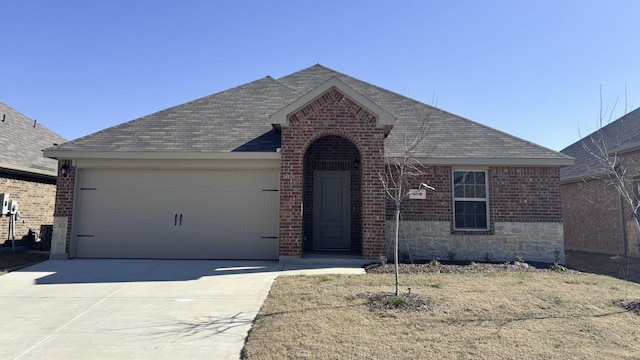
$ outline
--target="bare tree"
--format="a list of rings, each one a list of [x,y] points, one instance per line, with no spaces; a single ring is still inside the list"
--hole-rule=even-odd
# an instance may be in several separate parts
[[[426,190],[435,190],[434,188],[421,181],[417,189],[411,189],[411,183],[415,184],[417,179],[423,178],[426,174],[426,170],[428,166],[415,156],[420,144],[424,141],[428,134],[430,125],[428,116],[418,127],[413,129],[408,126],[401,133],[403,144],[403,152],[397,156],[391,158],[391,164],[386,164],[384,173],[380,173],[379,177],[384,187],[387,196],[394,203],[394,223],[393,246],[394,262],[395,284],[395,296],[399,296],[399,234],[401,209],[403,201],[416,192]]]
[[[639,220],[640,206],[640,200],[638,196],[640,193],[640,179],[632,175],[627,165],[620,161],[619,153],[623,141],[618,133],[613,134],[605,134],[606,126],[612,122],[614,110],[617,103],[617,100],[610,111],[603,107],[602,94],[602,90],[600,90],[600,110],[598,118],[598,130],[591,134],[587,139],[583,140],[582,145],[585,151],[592,157],[597,160],[596,168],[588,169],[597,174],[604,174],[603,179],[606,186],[613,186],[622,199],[623,212],[627,208],[630,213],[636,233],[636,239],[640,240],[640,224]],[[627,114],[626,103],[623,116]],[[624,249],[626,254],[628,249]],[[622,226],[625,226],[624,221]],[[585,181],[589,179],[582,179]]]

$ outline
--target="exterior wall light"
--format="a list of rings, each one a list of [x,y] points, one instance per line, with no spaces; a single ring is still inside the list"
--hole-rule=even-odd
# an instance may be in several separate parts
[[[66,161],[65,161],[61,167],[60,169],[60,173],[63,178],[67,178],[68,176],[69,167]]]

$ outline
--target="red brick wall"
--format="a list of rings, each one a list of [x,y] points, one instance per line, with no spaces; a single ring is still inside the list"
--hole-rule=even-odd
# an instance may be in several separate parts
[[[49,225],[53,224],[53,214],[54,208],[56,187],[54,179],[43,179],[4,173],[0,175],[0,193],[10,193],[10,199],[18,201],[18,209],[22,217],[15,224],[15,239],[20,240],[28,234],[29,228],[33,228],[39,232],[41,225]],[[0,245],[10,245],[12,241],[6,241],[9,234],[9,217],[4,216],[0,216]]]
[[[613,186],[608,186],[606,181],[597,179],[586,181],[581,181],[562,185],[562,192],[564,223],[565,249],[610,254],[624,254],[624,237],[619,195]]]
[[[505,167],[489,167],[488,171],[491,232],[495,222],[562,222],[562,206],[560,185],[559,168],[555,167]],[[412,188],[417,188],[420,183],[425,183],[434,187],[436,191],[427,191],[427,200],[405,200],[401,209],[404,220],[415,221],[452,221],[453,214],[452,183],[452,171],[456,169],[449,166],[430,166],[424,176],[412,179]],[[387,218],[391,220],[393,213],[393,203],[387,199]]]
[[[68,218],[67,229],[66,252],[69,253],[71,230],[73,208],[76,168],[71,165],[71,160],[58,160],[58,169],[60,174],[60,168],[65,164],[69,165],[68,173],[68,177],[65,178],[59,175],[57,179],[57,186],[55,207],[54,216],[56,217],[63,216]]]
[[[452,172],[450,166],[430,166],[424,170],[424,176],[410,178],[411,188],[416,189],[419,187],[420,183],[424,183],[435,188],[435,191],[427,190],[426,196],[426,200],[418,199],[405,199],[402,204],[401,213],[403,219],[413,221],[451,221],[452,217]],[[393,218],[395,204],[387,197],[386,210],[387,219],[392,220]]]
[[[361,155],[361,190],[363,207],[362,212],[362,252],[364,258],[376,258],[384,253],[385,215],[384,194],[382,186],[377,176],[383,169],[384,134],[382,129],[376,128],[375,117],[336,90],[332,89],[305,107],[289,117],[289,125],[282,127],[281,167],[280,210],[280,256],[302,256],[303,218],[302,210],[303,190],[303,172],[304,154],[315,141],[325,136],[338,136],[350,141],[358,150]]]
[[[491,215],[495,222],[562,222],[562,206],[559,167],[508,167],[490,167],[489,172],[490,200]]]

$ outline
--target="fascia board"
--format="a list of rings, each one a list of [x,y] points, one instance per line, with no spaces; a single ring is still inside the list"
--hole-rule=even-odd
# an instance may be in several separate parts
[[[54,171],[50,171],[38,169],[37,168],[25,167],[17,165],[2,163],[0,163],[0,168],[18,172],[35,174],[38,175],[42,175],[52,177],[56,177],[57,173]]]
[[[58,150],[45,150],[44,155],[46,157],[57,159],[161,159],[178,160],[182,159],[189,160],[219,160],[227,159],[231,160],[254,159],[280,159],[280,153],[276,152],[216,152],[196,153],[174,152],[141,152],[93,151],[80,151]]]
[[[574,159],[570,158],[563,158],[551,159],[545,158],[541,159],[533,158],[434,158],[428,157],[430,158],[415,158],[411,160],[415,163],[419,162],[426,165],[453,165],[457,166],[462,165],[468,165],[477,166],[481,165],[496,166],[568,166],[574,164]],[[402,157],[386,157],[384,161],[388,164],[392,164],[397,160],[402,160]]]

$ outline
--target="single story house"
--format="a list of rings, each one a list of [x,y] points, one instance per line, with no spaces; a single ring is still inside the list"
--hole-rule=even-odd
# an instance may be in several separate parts
[[[600,156],[606,154],[612,162],[616,161],[618,171],[623,172],[628,181],[627,186],[629,194],[636,199],[640,198],[638,192],[640,180],[640,107],[590,134],[564,149],[560,151],[575,158],[575,164],[561,169],[561,175],[565,241],[565,249],[615,255],[640,256],[640,246],[631,211],[627,204],[610,179],[611,171],[605,168],[594,154]],[[604,145],[605,152],[599,150],[597,144]]]
[[[1,205],[8,205],[8,200],[17,203],[17,210],[20,214],[20,218],[15,223],[15,239],[19,240],[28,235],[30,228],[40,232],[42,225],[52,225],[55,200],[57,171],[57,161],[43,157],[42,149],[67,141],[57,134],[0,101],[0,199]],[[9,246],[13,245],[11,241],[14,237],[10,232],[9,214],[0,214],[0,246]],[[15,244],[22,245],[22,241]]]
[[[380,175],[392,159],[403,154],[405,139],[427,122],[428,134],[415,150],[414,157],[431,167],[415,184],[426,183],[436,188],[420,199],[406,200],[403,215],[402,252],[414,259],[444,257],[463,259],[513,259],[516,254],[528,260],[554,261],[556,252],[564,256],[560,187],[560,167],[574,163],[572,158],[327,68],[316,65],[280,78],[264,78],[177,106],[47,149],[44,155],[59,160],[59,171],[52,257],[256,259],[294,260],[309,252],[342,252],[373,260],[385,255],[392,221]]]

